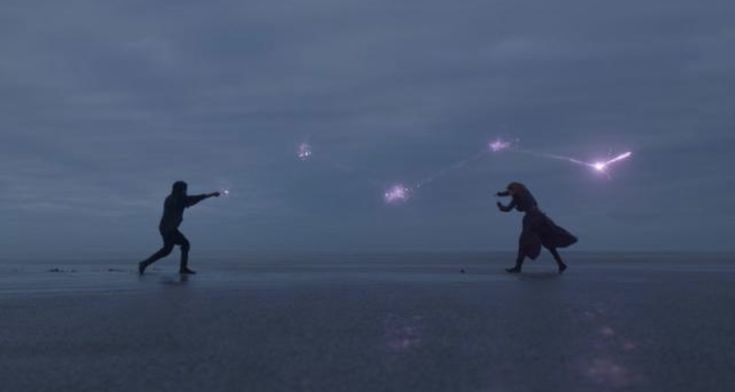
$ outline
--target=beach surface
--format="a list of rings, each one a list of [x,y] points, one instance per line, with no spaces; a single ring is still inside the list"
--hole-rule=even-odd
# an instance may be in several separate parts
[[[187,279],[178,275],[175,257],[158,262],[144,277],[138,277],[134,262],[118,260],[35,262],[3,261],[0,266],[0,382],[5,391],[570,391],[731,391],[735,382],[735,258],[729,255],[679,254],[568,254],[569,272],[559,277],[549,256],[527,264],[524,275],[505,274],[513,255],[470,253],[398,253],[394,254],[279,256],[209,260],[197,254],[190,265],[200,273]]]

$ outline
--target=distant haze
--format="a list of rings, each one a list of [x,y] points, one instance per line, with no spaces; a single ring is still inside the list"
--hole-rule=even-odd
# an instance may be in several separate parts
[[[182,230],[189,236],[196,256],[216,251],[383,250],[514,249],[522,215],[497,212],[494,194],[512,180],[525,182],[551,217],[581,238],[574,250],[735,250],[731,235],[735,221],[735,72],[735,2],[662,0],[580,1],[387,1],[320,0],[252,1],[7,1],[0,5],[0,257],[99,254],[147,255],[159,245],[157,226],[163,200],[174,180],[188,180],[190,193],[230,189],[230,197],[205,201],[187,212]],[[591,161],[631,150],[634,156],[612,169],[610,179],[576,165],[515,154],[489,154],[426,185],[405,204],[387,207],[381,198],[386,188],[397,183],[413,184],[487,148],[487,142],[499,136],[519,141],[524,148]],[[309,142],[312,154],[303,162],[297,155],[302,142]]]

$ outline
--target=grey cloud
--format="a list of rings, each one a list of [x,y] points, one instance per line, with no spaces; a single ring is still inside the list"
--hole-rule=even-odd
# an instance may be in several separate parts
[[[20,254],[39,231],[63,233],[53,247],[71,252],[89,242],[141,251],[157,241],[155,227],[159,206],[173,179],[188,179],[194,191],[232,187],[233,197],[193,209],[187,227],[203,247],[242,250],[254,248],[318,249],[411,248],[513,248],[517,216],[496,216],[491,192],[513,179],[527,181],[551,215],[580,233],[583,249],[656,249],[681,246],[710,249],[729,247],[717,236],[734,218],[729,205],[735,178],[728,168],[733,166],[733,56],[728,49],[735,34],[731,21],[735,6],[726,1],[543,1],[390,2],[326,1],[101,2],[8,1],[0,5],[0,207],[11,224],[0,228],[0,247],[8,254]],[[589,160],[631,148],[635,158],[616,169],[610,181],[566,163],[510,154],[490,156],[441,177],[417,194],[411,204],[387,209],[379,200],[384,187],[399,181],[412,184],[476,153],[497,135],[518,139],[525,148]],[[313,160],[303,163],[294,158],[296,145],[307,138],[314,147]]]

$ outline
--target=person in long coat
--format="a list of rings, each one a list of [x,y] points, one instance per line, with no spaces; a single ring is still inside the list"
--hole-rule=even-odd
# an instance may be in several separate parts
[[[539,255],[542,246],[552,254],[558,266],[559,273],[563,273],[567,269],[567,265],[563,261],[557,249],[567,247],[577,242],[578,238],[556,224],[543,212],[539,208],[536,200],[526,186],[516,181],[508,185],[505,191],[498,192],[496,196],[503,197],[511,196],[512,200],[509,205],[504,205],[500,202],[496,202],[498,207],[502,212],[509,212],[515,209],[524,213],[522,231],[520,235],[516,263],[514,267],[505,270],[510,273],[520,273],[526,256],[534,261]]]

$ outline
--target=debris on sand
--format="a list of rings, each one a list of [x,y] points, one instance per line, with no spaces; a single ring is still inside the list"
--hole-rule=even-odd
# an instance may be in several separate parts
[[[74,273],[78,271],[74,270],[65,270],[58,268],[51,268],[53,269],[49,269],[48,272],[55,273]]]

